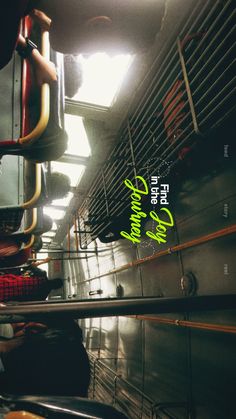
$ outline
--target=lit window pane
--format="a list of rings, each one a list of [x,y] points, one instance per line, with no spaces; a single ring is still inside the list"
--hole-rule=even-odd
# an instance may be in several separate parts
[[[57,224],[54,222],[53,221],[52,230],[57,230]]]
[[[81,101],[99,105],[107,106],[111,105],[124,78],[127,72],[133,58],[131,55],[119,55],[111,57],[104,53],[97,53],[88,57],[80,56],[78,58],[82,66],[83,78],[83,82],[77,94],[73,98],[73,100]]]
[[[52,201],[52,205],[62,206],[65,207],[69,206],[69,204],[73,196],[73,193],[71,192],[69,192],[67,196],[65,198],[54,200]]]
[[[51,164],[52,171],[55,171],[63,173],[69,176],[71,182],[71,186],[74,187],[78,185],[80,179],[83,174],[85,169],[85,165],[79,165],[67,163],[57,162],[59,161],[52,161]]]
[[[53,219],[55,220],[59,220],[63,218],[65,214],[65,211],[52,208],[53,207],[46,206],[48,207],[44,207],[44,213],[49,216]]]
[[[82,117],[77,116],[73,115],[65,114],[65,128],[68,135],[68,147],[66,151],[67,154],[72,154],[78,156],[88,157],[91,153],[91,151],[88,140],[86,132],[83,124]]]
[[[37,260],[43,260],[47,258],[48,257],[48,253],[44,252],[40,253],[42,252],[38,253],[36,253],[36,256]],[[48,276],[48,263],[46,263],[41,265],[40,264],[40,269],[44,270],[44,272],[45,270]]]

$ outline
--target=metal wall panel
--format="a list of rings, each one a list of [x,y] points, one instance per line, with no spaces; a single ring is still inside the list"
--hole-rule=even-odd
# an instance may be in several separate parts
[[[20,136],[21,124],[21,60],[17,54],[15,54],[7,66],[2,69],[0,73],[0,94],[2,99],[0,113],[0,140],[6,140],[15,139]],[[18,156],[10,156],[6,155],[1,159],[0,176],[0,203],[2,206],[17,205],[23,202],[23,158]],[[7,189],[6,186],[6,178],[7,180]]]

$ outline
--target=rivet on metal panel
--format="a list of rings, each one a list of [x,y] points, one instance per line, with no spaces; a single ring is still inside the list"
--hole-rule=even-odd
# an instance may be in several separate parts
[[[180,283],[181,289],[184,295],[188,296],[190,295],[194,295],[196,292],[197,285],[196,280],[196,278],[192,272],[190,272],[186,274],[181,278]]]

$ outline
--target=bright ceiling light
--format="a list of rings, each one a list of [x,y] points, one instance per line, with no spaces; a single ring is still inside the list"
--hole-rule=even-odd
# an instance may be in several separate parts
[[[119,55],[112,57],[104,53],[97,53],[87,57],[79,55],[78,60],[82,65],[83,82],[77,94],[72,98],[75,100],[109,107],[112,103],[133,59],[133,56],[127,54],[125,55]]]
[[[65,214],[65,211],[56,209],[49,206],[45,206],[47,207],[44,207],[44,213],[49,216],[53,219],[55,220],[59,220],[63,218]]]

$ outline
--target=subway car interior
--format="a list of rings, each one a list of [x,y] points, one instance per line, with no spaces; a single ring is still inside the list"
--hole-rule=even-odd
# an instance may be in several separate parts
[[[66,0],[4,1],[1,6],[2,19],[0,57],[0,419],[18,418],[183,419],[235,419],[236,349],[236,189],[235,119],[236,115],[236,0]]]

